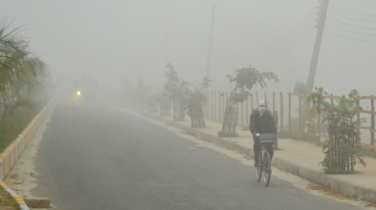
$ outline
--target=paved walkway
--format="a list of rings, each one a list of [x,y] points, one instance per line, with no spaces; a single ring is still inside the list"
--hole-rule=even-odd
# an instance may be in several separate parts
[[[283,170],[301,177],[317,184],[322,185],[347,195],[361,199],[370,202],[376,203],[376,159],[368,158],[364,158],[367,164],[366,168],[358,164],[355,168],[358,172],[357,174],[345,175],[327,175],[322,172],[322,168],[318,163],[324,159],[324,153],[322,153],[322,147],[306,142],[289,139],[279,139],[279,146],[280,150],[275,150],[275,158],[273,158],[273,165]],[[221,122],[210,121],[206,119],[206,128],[192,129],[189,118],[186,116],[186,121],[180,122],[173,122],[171,117],[160,117],[159,113],[152,113],[145,111],[138,111],[145,115],[157,119],[186,130],[192,133],[200,136],[204,139],[231,149],[236,150],[247,155],[253,156],[253,143],[252,136],[248,129],[240,127],[236,128],[238,136],[230,138],[218,138],[218,132],[222,127]]]

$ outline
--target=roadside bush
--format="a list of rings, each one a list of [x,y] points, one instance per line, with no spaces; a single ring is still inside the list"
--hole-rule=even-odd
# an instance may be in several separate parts
[[[351,90],[347,97],[343,96],[342,99],[337,101],[337,103],[331,103],[326,101],[325,98],[329,95],[321,88],[316,88],[316,92],[309,97],[309,101],[312,105],[312,116],[315,116],[325,112],[325,115],[322,119],[322,123],[326,123],[328,126],[328,132],[329,138],[324,142],[323,151],[325,154],[325,158],[320,164],[324,167],[324,171],[329,174],[340,174],[355,173],[354,167],[358,164],[364,166],[366,166],[361,149],[360,140],[360,135],[357,131],[357,129],[365,119],[358,120],[356,116],[362,111],[362,107],[358,103],[359,93],[355,90]]]

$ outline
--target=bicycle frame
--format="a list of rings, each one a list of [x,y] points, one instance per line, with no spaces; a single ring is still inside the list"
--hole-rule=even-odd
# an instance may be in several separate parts
[[[268,186],[270,182],[271,172],[270,154],[269,153],[264,145],[261,145],[261,150],[259,154],[260,155],[259,159],[260,163],[260,167],[256,167],[256,178],[258,182],[260,181],[263,176],[263,179],[265,186]]]

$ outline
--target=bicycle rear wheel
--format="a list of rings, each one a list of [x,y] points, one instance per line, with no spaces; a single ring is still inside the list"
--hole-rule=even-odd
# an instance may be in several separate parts
[[[267,152],[264,153],[263,168],[264,170],[263,179],[265,186],[268,186],[270,182],[271,175],[271,171],[270,154]]]
[[[260,164],[259,167],[255,167],[256,178],[259,183],[260,181],[262,176],[263,168],[263,164],[261,152],[260,150],[259,156],[259,160]]]

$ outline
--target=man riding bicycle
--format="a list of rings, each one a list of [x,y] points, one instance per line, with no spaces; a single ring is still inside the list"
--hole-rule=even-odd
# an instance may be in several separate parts
[[[259,159],[259,155],[261,151],[260,138],[256,134],[271,133],[276,134],[276,128],[275,123],[273,117],[271,113],[267,108],[264,101],[259,101],[259,104],[256,110],[251,113],[250,118],[250,130],[253,135],[254,145],[253,144],[254,150],[254,159],[255,161],[254,166],[259,168],[260,164]],[[266,148],[270,155],[270,159],[272,159],[274,153],[273,149],[273,145],[269,144]]]

